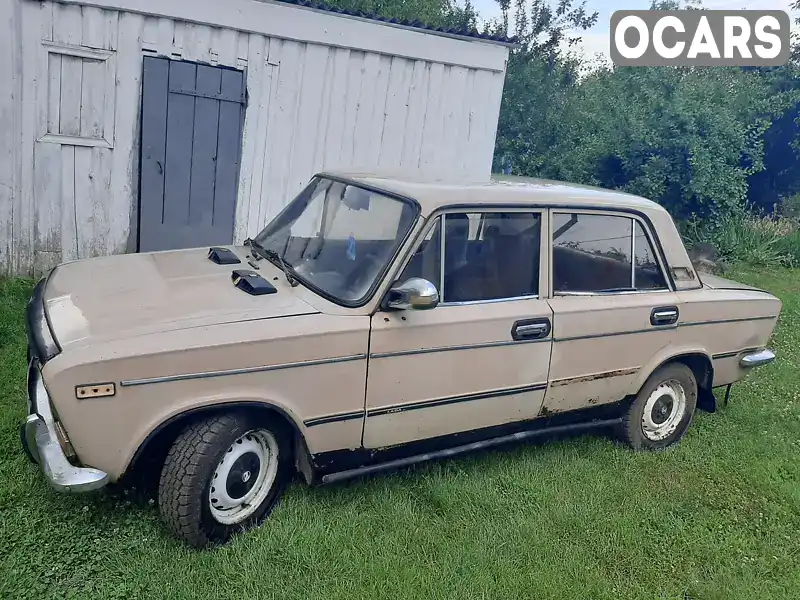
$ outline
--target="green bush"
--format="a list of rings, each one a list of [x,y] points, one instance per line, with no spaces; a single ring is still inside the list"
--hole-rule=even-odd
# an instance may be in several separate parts
[[[729,263],[745,263],[757,266],[800,266],[800,229],[796,220],[785,216],[769,215],[757,215],[743,208],[738,208],[722,214],[713,220],[701,220],[693,218],[682,224],[681,229],[688,248],[698,243],[708,243],[714,246],[725,261]]]

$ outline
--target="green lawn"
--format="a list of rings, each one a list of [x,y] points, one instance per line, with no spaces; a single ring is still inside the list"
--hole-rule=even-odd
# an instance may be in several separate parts
[[[291,598],[345,600],[385,598],[498,599],[759,599],[800,598],[800,355],[800,271],[736,272],[735,277],[769,289],[783,298],[784,310],[774,344],[780,359],[734,388],[730,406],[713,415],[700,412],[680,446],[663,454],[634,453],[605,437],[588,437],[513,448],[332,488],[309,489],[295,484],[265,525],[222,548],[203,552],[188,550],[167,536],[155,509],[108,495],[69,497],[52,494],[35,467],[24,458],[18,442],[18,424],[25,414],[25,348],[23,309],[31,285],[24,281],[0,282],[0,598],[185,598],[242,599]]]

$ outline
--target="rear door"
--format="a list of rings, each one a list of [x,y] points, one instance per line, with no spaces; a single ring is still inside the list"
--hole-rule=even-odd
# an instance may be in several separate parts
[[[421,235],[421,241],[399,280],[422,276],[436,285],[442,301],[434,310],[378,312],[372,317],[364,442],[366,448],[378,448],[484,428],[536,417],[540,411],[547,383],[551,345],[551,310],[546,300],[539,298],[543,215],[541,211],[518,211],[446,214],[434,220]]]
[[[554,315],[554,343],[548,390],[544,403],[545,412],[553,413],[615,402],[632,392],[641,370],[658,351],[674,341],[680,308],[679,296],[670,289],[661,258],[655,251],[653,233],[643,220],[629,214],[598,211],[568,211],[552,210],[551,215],[552,239],[551,297],[550,302]]]

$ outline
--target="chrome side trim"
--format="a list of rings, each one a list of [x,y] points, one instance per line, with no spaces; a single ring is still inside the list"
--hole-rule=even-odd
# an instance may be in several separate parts
[[[303,422],[306,427],[310,427],[329,423],[360,419],[365,416],[365,411],[362,410],[328,415],[308,419]]]
[[[441,406],[458,403],[506,396],[547,389],[547,382],[501,389],[471,394],[445,397],[372,409],[367,410],[366,417],[372,417]]]
[[[774,352],[768,349],[763,349],[756,352],[748,354],[741,358],[740,363],[742,367],[752,367],[767,364],[775,360],[776,357]]]
[[[751,321],[768,320],[777,318],[777,316],[765,316],[761,317],[753,317],[719,320],[714,320],[690,322],[684,322],[670,325],[658,326],[653,326],[646,329],[642,329],[612,332],[574,336],[554,338],[553,342],[561,342],[597,338],[648,333],[658,331],[675,329],[679,327],[687,327],[703,325],[709,325]]]
[[[695,321],[678,323],[678,327],[685,327],[714,324],[720,324],[738,322],[769,320],[776,319],[778,315],[772,316],[748,317],[720,320]]]
[[[646,329],[642,329],[621,331],[592,334],[554,338],[553,342],[562,342],[589,339],[630,335],[645,333],[651,333],[661,331],[677,329],[677,325],[652,326]]]
[[[759,350],[759,348],[747,348],[728,352],[719,353],[712,355],[712,360],[721,359],[734,357],[744,353],[748,353],[755,352]]]
[[[120,382],[121,387],[128,387],[151,384],[196,379],[264,372],[294,368],[346,362],[367,359],[366,353],[332,358],[312,360],[244,368],[202,372],[191,373],[157,377],[126,380]]]
[[[487,304],[514,301],[539,299],[539,294],[532,294],[530,295],[517,296],[509,297],[497,298],[480,300],[464,301],[440,302],[439,306],[452,306],[475,305]]]
[[[607,292],[594,292],[572,291],[554,291],[553,296],[556,297],[601,297],[625,295],[664,293],[671,292],[672,290],[661,288],[656,289],[643,289]]]
[[[479,349],[524,344],[553,341],[549,337],[549,338],[517,340],[508,340],[471,344],[447,346],[387,352],[370,353],[369,359],[375,359],[422,354],[474,349]]]

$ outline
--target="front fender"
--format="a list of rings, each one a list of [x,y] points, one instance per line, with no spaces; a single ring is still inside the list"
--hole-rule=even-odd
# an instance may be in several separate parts
[[[137,461],[143,451],[148,445],[159,433],[189,417],[197,416],[219,410],[243,408],[251,407],[272,410],[281,415],[292,428],[295,434],[302,438],[304,434],[303,422],[287,402],[271,397],[256,393],[230,395],[210,395],[195,399],[191,406],[175,406],[155,414],[138,428],[128,444],[120,465],[115,471],[117,477],[127,470],[130,465]]]

